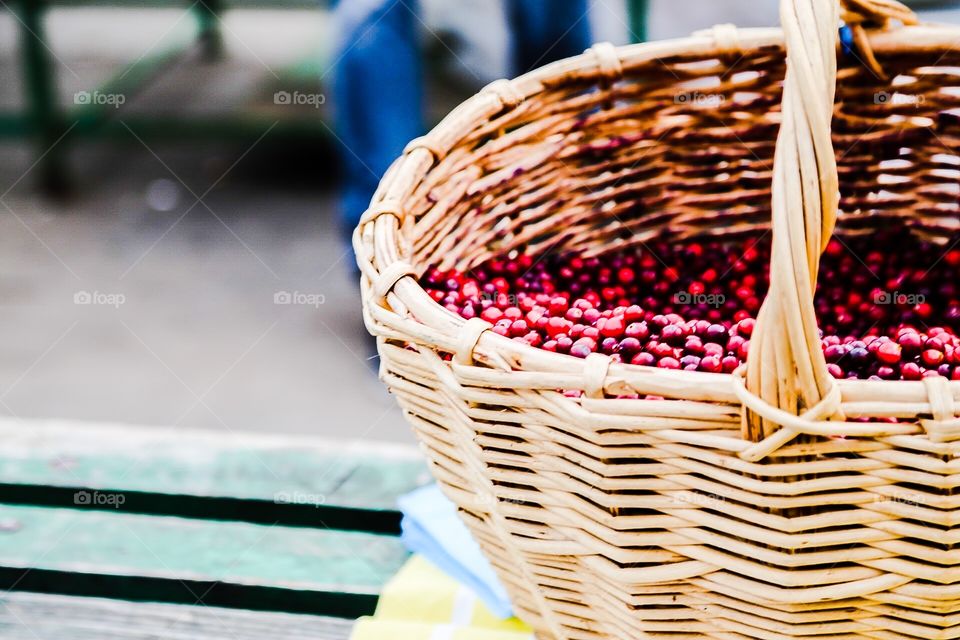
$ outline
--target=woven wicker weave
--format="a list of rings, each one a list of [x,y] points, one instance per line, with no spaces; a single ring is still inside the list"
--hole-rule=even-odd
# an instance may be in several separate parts
[[[604,44],[511,81],[499,80],[452,112],[436,129],[411,144],[385,177],[355,236],[368,329],[378,337],[382,378],[397,397],[431,460],[433,472],[481,544],[513,598],[517,613],[545,639],[730,638],[960,638],[960,384],[936,377],[919,382],[835,381],[825,371],[812,305],[818,258],[838,219],[837,234],[868,233],[891,219],[905,220],[914,234],[941,242],[960,229],[960,110],[960,30],[910,25],[912,16],[890,0],[848,0],[843,4],[858,47],[837,63],[838,8],[832,0],[782,0],[783,29],[737,30],[727,25],[680,40],[617,48]],[[468,269],[496,255],[567,250],[594,256],[666,235],[679,241],[702,236],[758,237],[773,229],[771,289],[760,313],[746,370],[732,375],[666,370],[618,364],[597,353],[584,360],[533,348],[494,334],[480,319],[465,320],[434,303],[415,279],[430,267]]]

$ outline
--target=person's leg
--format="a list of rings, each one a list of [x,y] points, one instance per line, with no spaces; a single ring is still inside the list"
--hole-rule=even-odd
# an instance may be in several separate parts
[[[514,73],[520,74],[558,59],[580,54],[591,45],[591,38],[586,0],[507,0],[507,15],[512,41]]]
[[[350,233],[369,203],[380,179],[394,159],[401,153],[407,142],[422,133],[422,103],[420,59],[415,22],[416,3],[412,0],[398,3],[377,1],[371,10],[371,1],[343,0],[337,8],[336,22],[343,39],[334,55],[333,82],[334,128],[339,139],[344,178],[341,200],[342,223]]]

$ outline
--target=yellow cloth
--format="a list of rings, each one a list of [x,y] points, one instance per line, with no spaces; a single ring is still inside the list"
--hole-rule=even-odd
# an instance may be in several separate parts
[[[351,640],[484,640],[532,640],[532,633],[529,627],[516,618],[501,620],[492,615],[470,590],[462,586],[420,556],[413,556],[385,587],[382,593],[374,617],[360,618],[352,631]]]

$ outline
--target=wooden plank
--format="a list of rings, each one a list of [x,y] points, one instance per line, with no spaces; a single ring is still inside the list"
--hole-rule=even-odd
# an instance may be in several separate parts
[[[79,490],[116,493],[125,496],[120,509],[127,512],[156,513],[308,526],[322,526],[396,532],[399,518],[395,510],[396,498],[430,480],[425,464],[416,447],[364,442],[223,433],[174,428],[163,429],[57,421],[29,421],[0,418],[0,498],[1,502],[71,507]]]
[[[408,556],[397,538],[375,534],[138,515],[92,511],[0,505],[0,588],[28,591],[206,605],[351,617],[372,613],[382,585],[397,572]]]
[[[0,638],[43,640],[172,640],[262,640],[267,637],[282,640],[347,640],[354,622],[350,620],[317,616],[153,603],[140,603],[92,598],[18,592],[0,593]]]

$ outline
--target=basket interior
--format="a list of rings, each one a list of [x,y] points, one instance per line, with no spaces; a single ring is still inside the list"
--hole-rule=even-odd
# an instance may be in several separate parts
[[[785,68],[782,48],[766,47],[727,57],[678,56],[653,60],[627,70],[621,80],[611,83],[583,74],[566,78],[470,132],[426,177],[412,203],[417,222],[413,230],[411,258],[416,268],[467,269],[496,255],[564,250],[594,255],[639,244],[663,234],[679,240],[700,236],[757,236],[769,227],[773,158],[780,117],[781,86]],[[880,78],[853,57],[840,60],[833,129],[841,187],[839,233],[868,233],[895,218],[926,239],[945,242],[960,229],[960,157],[956,154],[960,125],[960,52],[924,50],[877,58],[891,79]]]

